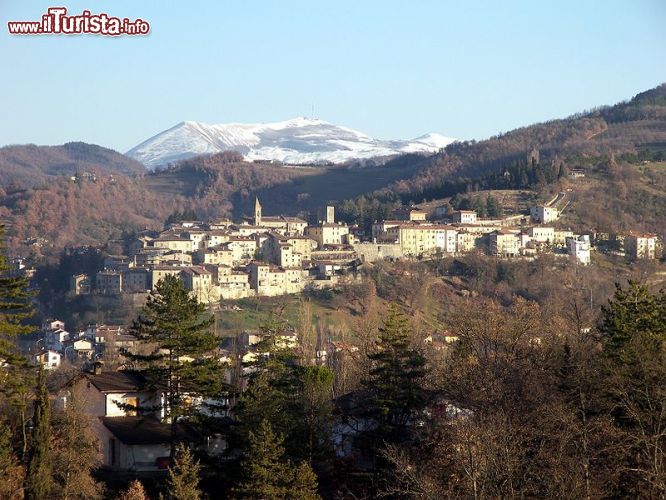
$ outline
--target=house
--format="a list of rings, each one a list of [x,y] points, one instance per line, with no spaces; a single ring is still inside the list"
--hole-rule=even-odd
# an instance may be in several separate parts
[[[490,254],[499,257],[514,257],[519,255],[520,251],[520,236],[515,232],[507,230],[499,230],[489,234],[489,248]]]
[[[95,353],[93,341],[83,338],[79,338],[77,339],[71,339],[65,342],[63,346],[64,347],[63,352],[72,362],[77,360],[86,359],[92,359]]]
[[[98,293],[107,295],[118,294],[122,293],[123,289],[123,276],[121,272],[104,270],[97,273],[96,276],[96,289]]]
[[[624,243],[625,255],[632,260],[645,259],[654,259],[658,257],[657,246],[658,239],[656,234],[633,233],[633,232],[624,237]]]
[[[433,224],[404,223],[386,229],[386,234],[397,239],[404,256],[421,256],[438,252],[453,254],[456,252],[457,229],[451,225]]]
[[[469,224],[476,224],[477,220],[477,213],[472,210],[460,210],[452,212],[452,220],[454,223]]]
[[[589,235],[582,235],[577,237],[571,237],[567,239],[567,246],[569,254],[573,256],[576,260],[578,262],[584,265],[590,264],[590,254],[591,244]]]
[[[91,290],[91,286],[90,277],[86,274],[79,274],[73,275],[70,279],[70,292],[74,295],[85,295],[90,294]]]
[[[554,244],[555,240],[555,231],[553,227],[548,227],[534,226],[529,228],[527,233],[531,240],[536,242],[545,244],[550,245]]]
[[[188,238],[174,233],[166,233],[168,234],[163,234],[153,240],[152,243],[155,248],[164,248],[172,250],[177,250],[185,252],[189,252],[194,250],[192,241]]]
[[[319,247],[330,244],[337,245],[350,242],[349,237],[350,237],[349,228],[346,224],[323,222],[316,226],[308,226],[305,230],[305,234],[317,242]]]
[[[207,304],[214,302],[219,301],[219,291],[213,280],[213,272],[203,266],[189,266],[182,269],[181,274],[181,278],[186,289],[191,292],[192,296],[196,297],[198,301]]]
[[[98,431],[98,437],[101,443],[103,458],[103,465],[107,468],[128,471],[153,471],[168,468],[170,450],[170,442],[174,438],[181,441],[195,442],[201,439],[200,435],[190,426],[183,423],[176,426],[176,436],[172,436],[171,424],[163,423],[156,418],[137,416],[111,417],[104,416],[99,418],[101,425]]]
[[[61,362],[61,354],[54,350],[50,349],[46,349],[38,352],[33,355],[33,362],[38,365],[41,365],[44,369],[49,370],[54,369],[59,367]]]
[[[62,351],[64,347],[65,342],[70,339],[70,333],[60,328],[55,329],[49,329],[44,332],[44,344],[47,349],[51,349],[57,351]]]
[[[530,208],[530,214],[532,218],[535,222],[545,224],[554,221],[558,219],[560,214],[558,209],[556,208],[543,205],[538,205]]]
[[[250,286],[255,291],[257,295],[270,296],[274,296],[297,292],[303,289],[304,284],[303,277],[303,270],[296,268],[282,268],[266,263],[257,261],[253,261],[247,268],[248,270]]]
[[[162,399],[162,391],[151,386],[143,375],[132,371],[102,372],[98,364],[95,373],[82,373],[70,382],[68,390],[61,395],[61,404],[65,406],[69,397],[75,395],[82,404],[85,412],[94,418],[93,429],[99,440],[102,456],[102,465],[107,468],[132,471],[148,471],[161,469],[169,453],[169,444],[171,440],[171,426],[159,420],[164,415],[151,409],[159,407]],[[187,426],[183,425],[178,428],[179,436],[191,442],[199,437]]]
[[[168,265],[163,264],[152,266],[150,270],[151,276],[151,287],[154,288],[158,282],[162,280],[168,276],[175,276],[179,277],[182,270],[183,266],[177,265]]]

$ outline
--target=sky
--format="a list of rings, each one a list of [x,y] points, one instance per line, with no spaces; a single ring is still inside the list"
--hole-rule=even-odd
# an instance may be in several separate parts
[[[323,120],[358,130],[380,139],[410,139],[432,131],[460,139],[481,139],[525,125],[564,116],[600,105],[613,104],[666,81],[666,0],[450,1],[364,1],[218,0],[181,2],[125,0],[87,2],[0,0],[0,96],[0,144],[58,144],[79,140],[106,146],[123,152],[159,132],[187,119],[209,123],[281,121],[298,116],[314,116]],[[17,36],[8,34],[7,21],[38,20],[50,6],[65,6],[72,15],[85,10],[150,22],[149,36],[109,37],[90,35]]]

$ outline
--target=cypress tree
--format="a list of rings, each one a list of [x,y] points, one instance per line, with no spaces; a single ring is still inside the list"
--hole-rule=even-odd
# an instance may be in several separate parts
[[[40,367],[37,382],[37,390],[33,420],[33,427],[25,489],[25,495],[27,500],[41,500],[47,497],[52,487],[51,435],[49,416],[49,403],[44,370]]]

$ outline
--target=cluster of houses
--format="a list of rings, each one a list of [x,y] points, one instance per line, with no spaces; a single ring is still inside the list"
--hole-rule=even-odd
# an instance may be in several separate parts
[[[322,287],[353,278],[360,265],[382,259],[425,258],[447,255],[459,255],[478,250],[500,258],[532,257],[541,252],[568,253],[583,265],[589,264],[593,240],[592,235],[579,235],[553,224],[561,216],[558,208],[540,204],[530,209],[530,217],[515,216],[502,219],[480,219],[472,209],[446,213],[435,210],[434,215],[415,208],[402,210],[395,219],[374,222],[370,236],[356,228],[335,221],[334,207],[327,207],[323,218],[313,226],[297,217],[263,215],[261,204],[257,198],[253,217],[241,223],[220,219],[205,223],[194,221],[173,223],[160,233],[143,232],[131,244],[127,255],[110,255],[105,259],[104,268],[93,277],[81,274],[71,277],[71,289],[74,294],[97,293],[111,295],[126,293],[147,293],[161,279],[168,275],[176,275],[199,301],[210,304],[225,299],[239,299],[252,296],[272,296],[299,292],[308,287]],[[632,259],[658,259],[660,246],[657,235],[631,233],[624,237],[625,254]]]
[[[117,326],[93,325],[75,335],[68,334],[63,322],[58,320],[44,321],[38,345],[43,342],[44,348],[32,358],[48,370],[57,368],[65,355],[79,368],[62,384],[54,390],[52,397],[57,407],[64,408],[74,400],[78,401],[78,408],[89,417],[100,446],[103,467],[109,470],[139,472],[151,472],[165,469],[169,465],[170,443],[174,439],[186,441],[211,455],[221,454],[227,450],[227,433],[222,429],[232,421],[233,405],[229,394],[221,394],[214,402],[194,397],[188,401],[206,415],[217,417],[223,428],[205,436],[188,424],[187,418],[178,420],[174,437],[165,407],[166,403],[164,387],[148,380],[144,375],[121,364],[114,368],[106,364],[100,356],[113,350],[116,354],[124,350],[136,353],[143,349],[136,339]],[[222,338],[217,353],[220,362],[226,365],[226,381],[242,390],[247,380],[247,375],[253,371],[252,362],[266,355],[262,332],[246,331],[234,339]],[[323,363],[330,357],[347,350],[358,350],[337,342],[323,342],[319,337],[314,362]],[[286,348],[298,348],[298,339],[294,330],[287,330],[275,336],[276,345]]]
[[[263,216],[261,204],[257,198],[253,218],[238,224],[228,219],[219,219],[205,223],[194,221],[173,223],[160,233],[144,232],[132,242],[127,256],[109,256],[105,259],[104,268],[93,277],[86,275],[74,275],[71,280],[71,291],[75,294],[99,293],[111,295],[123,293],[141,293],[151,290],[164,276],[176,275],[200,302],[213,303],[223,299],[239,299],[256,295],[271,296],[299,292],[307,286],[320,287],[351,278],[359,263],[357,255],[352,246],[355,240],[347,225],[335,222],[333,207],[327,207],[325,218],[313,226],[300,218],[284,216]]]
[[[32,361],[47,370],[57,369],[65,360],[74,364],[100,359],[109,353],[115,355],[122,349],[134,349],[137,342],[136,338],[125,331],[123,327],[114,325],[96,324],[88,325],[85,330],[71,333],[65,329],[65,322],[55,319],[48,319],[42,323],[40,335],[35,350],[31,355]]]

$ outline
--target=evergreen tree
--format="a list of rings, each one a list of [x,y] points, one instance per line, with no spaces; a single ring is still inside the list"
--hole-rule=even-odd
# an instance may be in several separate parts
[[[273,431],[283,436],[287,456],[296,463],[305,460],[322,472],[328,468],[333,448],[330,439],[332,424],[332,388],[334,376],[331,370],[325,367],[301,365],[294,349],[284,344],[281,339],[287,325],[279,320],[272,320],[262,327],[262,339],[256,346],[257,358],[251,365],[253,369],[245,390],[234,411],[238,420],[238,439],[240,443],[248,443],[250,432],[256,430],[263,420],[269,423]]]
[[[657,350],[661,348],[666,340],[666,292],[662,291],[657,294],[651,294],[646,286],[634,281],[629,281],[627,290],[616,284],[616,291],[608,306],[602,308],[603,317],[601,329],[605,336],[605,349],[608,355],[621,361],[627,363],[635,361],[637,353],[634,348],[639,341],[645,346],[650,345]]]
[[[614,407],[613,414],[617,423],[627,436],[628,448],[626,454],[627,470],[634,471],[623,484],[623,490],[619,496],[634,497],[659,498],[666,496],[666,464],[663,451],[666,447],[666,349],[666,293],[662,291],[653,295],[645,285],[630,281],[627,290],[617,286],[614,297],[604,309],[601,330],[605,337],[604,347],[607,358],[607,377],[608,391]]]
[[[249,433],[248,449],[241,464],[244,479],[234,492],[241,498],[261,498],[267,500],[286,498],[289,471],[288,466],[285,462],[282,436],[275,434],[268,420],[262,420],[256,430]]]
[[[129,487],[120,494],[119,500],[149,500],[142,483],[139,480],[135,480],[130,483]]]
[[[30,300],[34,294],[29,291],[27,278],[23,276],[19,277],[9,275],[5,254],[6,249],[4,242],[5,231],[4,226],[0,224],[0,359],[11,365],[21,365],[25,364],[25,358],[16,352],[15,339],[17,335],[30,333],[31,328],[21,323],[32,315],[32,306]]]
[[[211,330],[214,318],[206,312],[205,306],[189,295],[181,280],[174,276],[168,276],[158,282],[150,296],[142,314],[134,323],[131,329],[141,342],[153,351],[149,355],[125,353],[138,369],[142,371],[151,383],[165,388],[165,401],[161,407],[167,421],[171,421],[172,431],[171,455],[175,452],[176,421],[181,417],[197,415],[201,409],[190,403],[195,397],[215,398],[220,396],[223,389],[223,366],[218,362],[215,351],[220,341]],[[153,410],[156,408],[138,408],[138,410]]]
[[[295,469],[293,472],[293,479],[290,486],[288,494],[288,499],[299,500],[318,500],[320,497],[317,491],[318,485],[317,476],[307,462],[301,462]]]
[[[195,459],[187,446],[181,443],[177,447],[173,464],[169,467],[167,485],[167,498],[171,500],[197,500],[202,497],[202,493],[199,488],[200,476],[200,464]]]
[[[40,367],[37,382],[37,390],[33,420],[33,427],[29,460],[28,464],[25,488],[25,497],[29,500],[40,500],[47,498],[52,488],[51,431],[49,417],[49,403],[44,370]]]
[[[334,374],[329,368],[320,366],[298,367],[299,390],[293,399],[294,418],[297,424],[294,438],[296,443],[300,443],[299,449],[303,451],[303,455],[297,458],[306,460],[321,473],[320,469],[330,462],[333,449],[331,441],[333,408],[332,393]]]
[[[20,443],[21,459],[25,461],[27,457],[28,441],[27,437],[28,405],[34,381],[33,374],[28,370],[27,359],[17,352],[16,337],[20,335],[30,333],[32,328],[21,323],[32,315],[31,297],[35,294],[29,290],[27,277],[10,276],[5,254],[6,248],[4,244],[4,226],[0,224],[0,359],[4,365],[4,369],[0,370],[0,394],[6,401],[14,414],[5,416],[10,417],[10,430],[15,431],[17,435],[12,437],[13,442]]]
[[[378,427],[374,435],[381,441],[394,441],[401,437],[414,414],[424,406],[426,398],[421,381],[426,374],[425,357],[409,346],[413,335],[408,319],[396,304],[391,304],[382,326],[379,330],[380,334],[376,352],[368,354],[372,366],[367,379],[363,380],[363,384],[369,392],[369,400],[367,404],[367,416],[377,422]]]
[[[315,500],[319,498],[316,492],[317,486],[316,476],[308,464],[304,462],[294,469],[291,464],[285,457],[282,435],[275,434],[269,422],[264,419],[249,436],[249,446],[241,464],[243,475],[242,481],[234,491],[235,495],[241,498],[269,500],[286,499],[292,499]]]

